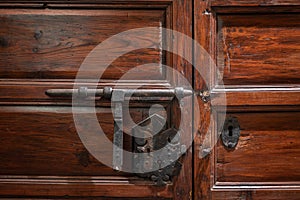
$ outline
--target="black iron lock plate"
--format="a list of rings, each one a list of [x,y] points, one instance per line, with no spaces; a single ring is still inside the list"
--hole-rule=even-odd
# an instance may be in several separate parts
[[[229,149],[234,149],[238,143],[238,142],[240,135],[240,127],[237,118],[233,117],[227,117],[225,121],[221,135],[221,138],[224,146]]]
[[[154,114],[149,117],[141,122],[136,126],[132,129],[133,139],[133,151],[138,154],[133,158],[133,163],[134,171],[138,172],[137,176],[150,179],[155,182],[159,186],[164,185],[171,181],[174,176],[178,175],[181,168],[181,164],[178,160],[178,157],[186,150],[184,145],[181,145],[180,140],[180,133],[174,128],[170,128],[163,131],[155,130],[156,127],[162,127],[161,124],[164,124],[164,119],[160,115]],[[167,146],[167,151],[161,154],[155,154],[156,151]],[[150,123],[152,127],[143,128]]]

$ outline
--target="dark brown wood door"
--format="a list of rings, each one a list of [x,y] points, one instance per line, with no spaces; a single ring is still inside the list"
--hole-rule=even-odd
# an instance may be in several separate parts
[[[59,1],[17,0],[9,1],[1,0],[0,8],[0,198],[67,199],[209,199],[299,199],[300,172],[299,167],[299,133],[300,100],[299,39],[300,3],[296,0],[263,1],[259,0],[242,1],[238,0],[146,0],[108,1],[104,0],[86,1],[77,0]],[[185,152],[171,167],[151,173],[131,173],[124,169],[144,169],[174,160],[171,154],[165,159],[155,160],[152,153],[168,143],[172,144],[171,153]],[[143,97],[135,96],[128,103],[129,115],[121,95],[110,97],[111,91],[127,92],[142,85]],[[144,136],[153,132],[155,126],[144,129],[134,127],[132,122],[145,127],[151,123],[164,124],[159,136],[153,139],[138,140],[130,134]],[[186,84],[194,85],[194,95],[198,98],[196,102],[181,103],[173,94],[183,95]],[[129,152],[145,152],[146,158],[124,153],[122,160],[118,150],[104,144],[106,140],[112,143],[120,141],[120,132],[123,137],[122,148]],[[198,54],[200,47],[185,39],[176,37],[176,33],[165,32],[164,28],[172,29],[195,39],[208,53]],[[185,52],[181,55],[166,50],[163,46],[171,46],[178,52]],[[140,30],[133,36],[128,31],[119,39],[118,34],[131,30]],[[179,142],[173,143],[174,137],[173,132],[180,132]],[[105,138],[98,137],[99,125],[105,134]],[[102,51],[95,50],[100,44],[108,46]],[[152,33],[145,32],[144,27],[152,27]],[[84,114],[84,120],[80,122],[76,116]],[[130,51],[116,57],[124,48]],[[194,113],[185,107],[194,105]],[[190,59],[195,61],[195,69],[191,66]],[[183,115],[185,127],[180,127]],[[193,148],[188,145],[194,139]],[[85,65],[87,70],[79,72]],[[123,131],[118,131],[122,125]]]
[[[103,199],[117,198],[166,199],[188,199],[192,197],[192,154],[189,149],[184,156],[180,158],[181,168],[176,176],[164,177],[164,184],[157,184],[158,175],[153,177],[141,177],[136,174],[114,170],[93,156],[77,133],[79,128],[88,133],[93,132],[94,127],[88,123],[95,116],[108,139],[113,143],[116,130],[111,101],[110,99],[86,99],[82,101],[95,101],[95,110],[91,109],[83,104],[86,124],[75,124],[71,93],[80,93],[74,81],[82,63],[99,66],[100,72],[103,63],[95,61],[96,57],[85,59],[95,47],[116,34],[136,28],[155,27],[157,31],[153,33],[153,37],[143,41],[151,47],[136,48],[137,44],[119,40],[120,49],[128,48],[132,50],[112,61],[99,78],[96,71],[85,71],[80,78],[86,86],[101,89],[105,87],[118,87],[129,90],[138,86],[142,83],[146,90],[157,91],[161,89],[172,89],[172,82],[177,77],[166,70],[162,64],[170,66],[192,83],[192,74],[191,65],[185,59],[162,50],[161,45],[165,42],[162,28],[174,29],[188,36],[192,36],[192,2],[175,0],[154,1],[51,1],[0,1],[0,138],[0,198],[64,198],[81,199],[89,197]],[[152,106],[152,113],[163,116],[167,119],[165,129],[178,127],[178,101],[161,96],[161,98],[130,100],[130,116],[122,116],[124,130],[131,132],[132,128],[128,123],[129,117],[137,124],[149,117],[149,108],[154,104],[160,104],[166,110],[162,113]],[[132,137],[124,134],[123,148],[129,151],[136,145]],[[144,66],[133,72],[130,77],[122,81],[117,81],[129,71],[140,65]],[[133,158],[123,157],[123,165],[130,165]],[[183,48],[184,44],[179,41],[177,48]],[[111,155],[113,149],[107,149],[107,154]],[[96,138],[92,145],[99,145]],[[56,89],[64,89],[59,95]],[[144,35],[138,35],[141,42]],[[80,94],[86,94],[84,88]],[[191,130],[184,134],[191,135]],[[108,60],[110,55],[106,55]]]
[[[206,86],[199,75],[195,75],[195,89],[204,90],[209,86],[211,93],[211,102],[203,105],[202,122],[195,140],[194,166],[195,170],[194,177],[194,183],[195,199],[299,199],[300,170],[299,166],[300,160],[299,122],[300,112],[300,63],[299,59],[300,47],[300,28],[299,1],[265,1],[214,0],[210,1],[194,1],[195,15],[195,39],[201,43],[214,59],[216,65],[207,70],[207,74],[211,74],[211,80]],[[221,135],[226,134],[232,138],[239,133],[237,146],[228,145]],[[222,98],[221,94],[225,94],[227,98]],[[223,126],[227,119],[228,124]],[[207,125],[214,123],[211,127]]]

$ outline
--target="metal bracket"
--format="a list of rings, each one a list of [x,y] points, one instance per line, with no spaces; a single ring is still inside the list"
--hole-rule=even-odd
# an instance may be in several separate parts
[[[210,99],[210,95],[209,91],[201,91],[200,90],[199,95],[201,98],[201,100],[205,103],[207,103]]]

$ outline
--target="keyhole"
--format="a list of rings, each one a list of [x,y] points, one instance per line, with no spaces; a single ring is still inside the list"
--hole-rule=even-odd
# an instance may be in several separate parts
[[[233,132],[232,134],[233,128],[233,126],[229,126],[228,129],[230,138],[231,136],[232,138]]]
[[[146,149],[147,153],[150,153],[151,151],[150,147],[147,147]]]

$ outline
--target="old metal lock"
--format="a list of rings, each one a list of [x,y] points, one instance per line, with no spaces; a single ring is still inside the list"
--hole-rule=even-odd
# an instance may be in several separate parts
[[[133,141],[133,148],[134,152],[139,153],[133,159],[133,163],[134,171],[136,171],[138,176],[151,179],[153,181],[158,185],[164,185],[173,179],[171,178],[178,174],[181,168],[181,163],[176,159],[186,151],[186,147],[180,143],[180,132],[174,128],[171,128],[157,132],[156,127],[162,127],[159,125],[164,124],[164,118],[157,114],[153,114],[138,124],[132,129]],[[168,146],[167,151],[158,155],[154,152],[160,149],[165,147]],[[145,129],[144,126],[148,124],[151,123],[152,128]]]
[[[154,136],[153,133],[156,127],[155,123],[162,123],[163,118],[156,114],[155,114],[139,123],[140,126],[151,121],[153,127],[146,131],[138,126],[132,128],[134,139],[133,138],[134,147],[133,152],[149,152],[149,154],[154,151],[163,147],[168,143],[171,147],[166,151],[165,155],[159,155],[156,161],[153,157],[137,156],[137,158],[133,158],[135,170],[140,177],[147,177],[159,185],[163,185],[170,181],[172,176],[176,175],[180,169],[181,165],[176,159],[186,151],[186,147],[180,144],[180,134],[176,129],[172,128],[167,129],[167,131],[165,126],[160,133]],[[50,89],[46,91],[46,94],[51,97],[77,97],[83,99],[87,97],[101,97],[111,99],[113,107],[114,120],[113,157],[113,169],[120,171],[123,165],[123,108],[124,102],[130,99],[130,97],[149,98],[157,97],[162,98],[168,97],[172,99],[176,96],[181,106],[184,97],[193,95],[193,91],[179,87],[172,89],[117,89],[110,87],[106,87],[102,89],[90,89],[86,87],[81,87],[77,89]],[[139,139],[137,135],[148,134],[147,139]],[[154,171],[150,168],[156,165],[155,169],[160,169]],[[163,165],[167,161],[171,161],[169,165]],[[152,171],[149,173],[143,173],[146,171]]]

